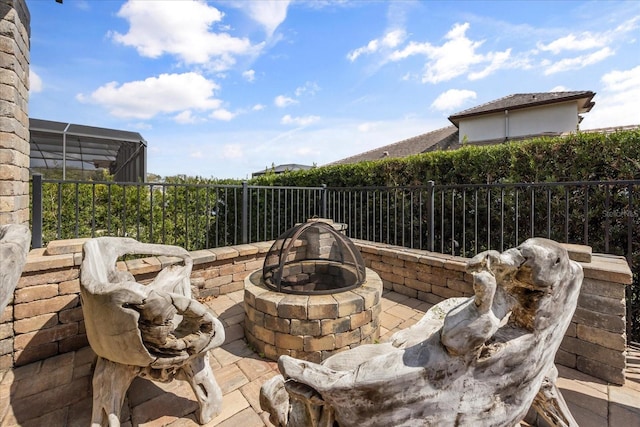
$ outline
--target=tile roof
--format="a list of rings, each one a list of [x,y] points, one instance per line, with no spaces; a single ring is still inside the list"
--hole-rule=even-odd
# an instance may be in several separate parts
[[[399,158],[430,151],[446,149],[453,144],[458,143],[458,129],[454,126],[450,126],[388,145],[336,161],[330,163],[324,166],[356,163],[364,161],[380,160],[386,158]]]
[[[294,171],[305,170],[313,168],[313,166],[298,164],[283,164],[273,167],[265,168],[265,170],[257,171],[252,173],[252,177],[263,175],[270,172],[276,173],[276,174],[290,171]]]
[[[528,108],[538,106],[571,101],[575,100],[579,101],[578,112],[582,113],[590,111],[594,104],[591,99],[596,95],[591,91],[568,91],[566,92],[551,92],[529,93],[513,94],[457,113],[450,116],[449,119],[454,125],[458,125],[460,119],[509,110]]]

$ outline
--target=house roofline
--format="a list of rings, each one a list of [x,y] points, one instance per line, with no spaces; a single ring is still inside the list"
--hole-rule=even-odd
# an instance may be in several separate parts
[[[590,111],[595,104],[592,100],[596,92],[588,91],[581,91],[572,95],[564,96],[560,98],[549,98],[523,103],[517,105],[506,107],[502,106],[479,111],[483,106],[493,104],[511,97],[520,96],[525,96],[530,95],[534,97],[540,94],[548,94],[554,92],[549,92],[525,94],[512,94],[486,103],[468,110],[449,116],[448,120],[458,128],[461,119],[488,115],[506,111],[521,110],[546,105],[563,103],[583,99],[586,101],[579,107],[580,113],[585,113]]]

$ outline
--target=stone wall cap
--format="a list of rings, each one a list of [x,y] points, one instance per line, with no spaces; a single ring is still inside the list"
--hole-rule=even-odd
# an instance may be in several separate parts
[[[379,253],[379,244],[378,244],[368,241],[357,239],[351,239],[354,244],[358,247],[361,252],[370,253],[378,255]]]
[[[31,251],[27,257],[23,272],[31,272],[76,266],[74,254],[72,253],[68,254],[45,256],[41,255],[40,251]]]
[[[413,251],[401,251],[398,256],[399,259],[406,261],[415,262],[419,262],[420,256],[420,254]]]
[[[574,244],[564,243],[559,244],[568,251],[569,257],[572,260],[583,263],[590,263],[592,259],[592,249],[590,246]]]
[[[161,268],[163,269],[171,265],[183,263],[183,259],[179,257],[173,256],[168,256],[162,255],[157,257],[157,258],[161,264]]]
[[[125,262],[127,268],[130,273],[135,275],[151,273],[160,271],[162,269],[161,262],[157,257],[146,257],[148,258],[143,258],[127,260]]]
[[[468,259],[459,257],[451,257],[445,261],[444,266],[446,270],[465,272],[467,268],[467,263]]]
[[[232,247],[237,250],[240,256],[243,256],[254,255],[258,253],[259,249],[255,246],[251,244],[240,244],[242,245],[237,245]]]
[[[44,254],[49,256],[54,255],[58,255],[76,253],[82,252],[82,247],[89,238],[78,238],[74,239],[58,240],[50,242],[47,246]]]
[[[210,250],[215,254],[217,260],[220,260],[234,258],[238,256],[239,256],[239,251],[234,248],[235,247],[229,246],[228,247],[224,247],[214,248]]]
[[[605,254],[593,254],[592,259],[590,263],[582,263],[585,277],[611,282],[619,283],[627,285],[632,284],[633,280],[633,275],[629,266],[625,258],[621,256]]]
[[[34,248],[36,249],[32,249],[28,254],[28,257],[34,257],[32,258],[45,256],[45,254],[46,248]]]
[[[216,254],[211,251],[212,250],[204,249],[202,250],[192,251],[188,253],[191,257],[194,265],[204,264],[213,262],[217,260]]]
[[[272,241],[258,242],[251,243],[251,245],[257,248],[258,249],[258,253],[268,253],[272,246],[275,241],[273,239]]]
[[[331,219],[327,218],[311,218],[306,221],[307,223],[314,222],[322,222],[327,224],[331,226],[337,231],[343,231],[347,229],[348,225],[345,223],[339,223],[335,222]]]

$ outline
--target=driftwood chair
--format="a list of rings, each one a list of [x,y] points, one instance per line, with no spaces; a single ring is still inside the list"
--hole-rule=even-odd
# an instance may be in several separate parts
[[[333,355],[319,365],[283,355],[279,360],[280,376],[273,377],[262,386],[260,399],[261,407],[270,413],[270,421],[277,426],[295,427],[436,426],[495,426],[512,427],[524,419],[531,405],[552,426],[578,426],[555,383],[557,376],[554,358],[575,310],[583,276],[582,266],[569,259],[567,251],[555,242],[543,239],[529,239],[520,246],[501,253],[489,250],[468,261],[467,270],[474,278],[474,297],[446,300],[430,309],[418,323],[393,335],[388,343],[361,346]]]
[[[208,351],[222,344],[225,338],[223,325],[208,308],[192,298],[190,283],[192,260],[187,251],[179,247],[155,244],[144,244],[130,238],[102,237],[89,240],[84,244],[80,278],[82,305],[88,339],[91,347],[98,356],[93,378],[93,397],[92,426],[119,426],[121,410],[127,390],[136,375],[165,383],[175,378],[188,380],[200,405],[199,418],[203,425],[221,411],[222,394],[209,365]],[[128,254],[173,256],[183,259],[185,265],[172,265],[160,271],[156,278],[146,286],[136,282],[130,273],[116,269],[117,258]]]

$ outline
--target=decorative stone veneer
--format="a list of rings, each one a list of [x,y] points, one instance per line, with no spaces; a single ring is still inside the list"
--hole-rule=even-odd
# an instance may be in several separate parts
[[[270,290],[261,281],[262,269],[255,271],[245,279],[244,307],[245,311],[245,337],[255,350],[274,361],[282,354],[318,363],[335,353],[367,343],[372,343],[379,338],[379,318],[381,307],[382,282],[378,274],[370,269],[366,270],[366,281],[359,287],[352,290],[326,295],[297,295],[281,293]]]
[[[29,220],[29,168],[30,158],[28,108],[29,75],[30,17],[25,0],[0,0],[0,224],[26,224]]]

